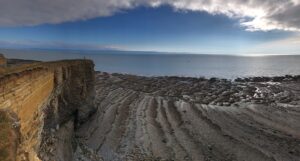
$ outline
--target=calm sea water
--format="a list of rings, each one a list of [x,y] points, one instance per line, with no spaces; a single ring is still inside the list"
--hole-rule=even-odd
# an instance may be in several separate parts
[[[6,57],[47,61],[65,59],[85,58],[94,60],[95,66],[95,70],[101,71],[123,73],[133,74],[147,76],[181,76],[202,77],[200,76],[209,77],[216,77],[232,79],[238,77],[261,76],[279,76],[288,74],[295,75],[300,75],[300,56],[261,56],[257,57],[235,56],[209,55],[174,54],[166,54],[138,52],[114,52],[110,51],[104,52],[105,51],[97,52],[68,51],[40,50],[0,50]]]

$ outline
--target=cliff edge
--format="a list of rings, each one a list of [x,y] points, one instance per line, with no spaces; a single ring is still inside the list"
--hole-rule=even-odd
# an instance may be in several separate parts
[[[4,68],[0,73],[0,161],[103,161],[146,161],[173,160],[190,161],[300,161],[300,76],[258,77],[230,80],[213,78],[209,79],[201,78],[167,77],[146,77],[122,74],[111,74],[103,72],[93,72],[93,62],[88,60],[69,60],[43,63],[35,62],[24,64],[18,60]]]
[[[73,160],[73,153],[78,145],[74,139],[74,130],[78,124],[82,122],[95,110],[93,105],[94,85],[94,65],[92,61],[88,60],[66,60],[62,61],[41,63],[34,63],[3,68],[0,72],[0,138],[0,160],[4,161],[9,160],[27,161],[52,160]]]

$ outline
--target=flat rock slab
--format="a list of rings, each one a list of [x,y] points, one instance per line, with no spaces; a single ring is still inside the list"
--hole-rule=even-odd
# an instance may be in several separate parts
[[[129,75],[98,73],[96,77],[96,102],[98,110],[86,123],[82,124],[76,133],[78,140],[87,147],[91,149],[106,161],[113,160],[154,160],[235,161],[300,161],[300,155],[300,81],[274,83],[260,82],[233,82],[225,80],[211,80],[191,78],[167,77],[141,77]]]

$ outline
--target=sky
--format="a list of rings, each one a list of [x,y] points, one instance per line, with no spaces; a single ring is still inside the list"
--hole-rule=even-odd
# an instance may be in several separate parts
[[[0,48],[28,48],[51,49],[92,50],[111,50],[144,51],[173,52],[210,54],[244,54],[248,55],[287,54],[300,54],[300,0],[202,0],[86,0],[0,0]]]

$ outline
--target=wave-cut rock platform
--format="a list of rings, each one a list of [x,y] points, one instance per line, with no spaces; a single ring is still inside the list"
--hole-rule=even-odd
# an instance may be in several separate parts
[[[97,110],[91,118],[77,129],[76,137],[82,145],[105,161],[114,160],[141,160],[216,161],[300,161],[300,82],[298,77],[257,78],[245,79],[239,79],[232,81],[217,79],[166,77],[145,77],[97,72],[95,85],[96,91],[96,102]]]

